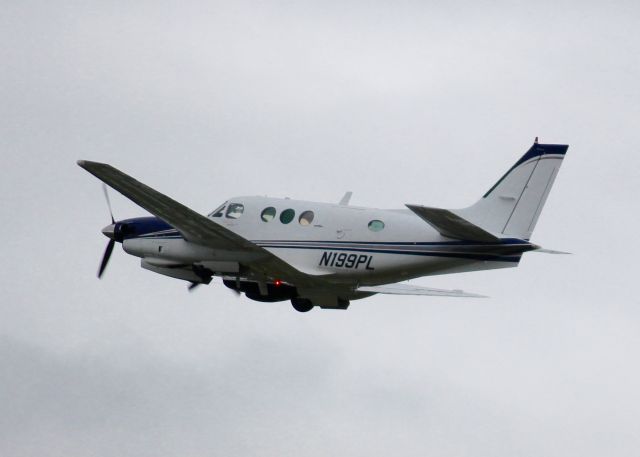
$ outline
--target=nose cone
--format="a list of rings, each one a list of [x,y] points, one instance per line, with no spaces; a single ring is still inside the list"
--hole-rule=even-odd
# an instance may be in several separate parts
[[[115,224],[110,224],[102,229],[102,233],[107,237],[110,239],[114,240],[115,238]]]

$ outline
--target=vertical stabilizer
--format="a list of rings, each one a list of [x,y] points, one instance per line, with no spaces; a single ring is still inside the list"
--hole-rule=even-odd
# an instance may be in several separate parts
[[[568,148],[568,145],[540,144],[536,141],[533,145],[498,181],[478,202],[471,207],[455,211],[458,215],[491,232],[497,234],[525,239],[530,238]]]

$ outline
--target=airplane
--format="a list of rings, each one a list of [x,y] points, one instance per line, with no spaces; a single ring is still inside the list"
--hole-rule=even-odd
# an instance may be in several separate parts
[[[107,164],[81,160],[77,164],[101,180],[112,222],[101,231],[109,240],[98,271],[98,278],[102,277],[116,242],[121,243],[125,253],[141,258],[141,267],[152,272],[190,282],[189,289],[201,284],[209,284],[213,277],[221,277],[225,286],[250,299],[262,302],[290,301],[296,311],[306,312],[316,307],[324,309],[347,309],[351,301],[377,294],[467,297],[484,297],[477,294],[417,286],[403,281],[425,276],[514,267],[518,266],[523,253],[531,251],[562,253],[544,249],[529,241],[569,145],[539,144],[537,138],[532,146],[474,205],[461,209],[446,209],[409,204],[403,209],[381,209],[350,206],[351,191],[337,204],[255,196],[230,198],[206,216],[202,215]],[[105,183],[153,215],[115,221]]]

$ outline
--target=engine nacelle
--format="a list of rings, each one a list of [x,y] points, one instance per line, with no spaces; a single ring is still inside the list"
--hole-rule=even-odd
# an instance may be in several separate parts
[[[196,284],[209,284],[211,281],[211,272],[201,267],[191,265],[189,266],[176,266],[171,264],[171,262],[165,262],[164,266],[162,263],[162,259],[141,259],[141,267],[150,271],[167,276],[187,281]]]

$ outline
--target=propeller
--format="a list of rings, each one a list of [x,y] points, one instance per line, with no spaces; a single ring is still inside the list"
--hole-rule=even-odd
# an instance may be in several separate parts
[[[97,276],[100,279],[106,268],[108,262],[112,253],[113,249],[115,245],[115,241],[113,239],[108,242],[108,243],[104,253],[103,256]]]
[[[115,220],[114,218],[110,200],[107,187],[105,183],[102,183],[102,187],[109,211],[112,223],[113,224],[115,224]]]
[[[104,252],[100,266],[98,271],[97,276],[100,279],[103,274],[105,270],[115,245],[115,220],[113,214],[110,200],[107,189],[107,187],[103,182],[102,186],[111,219],[111,225],[108,226],[102,229],[102,233],[110,239],[108,243]]]

